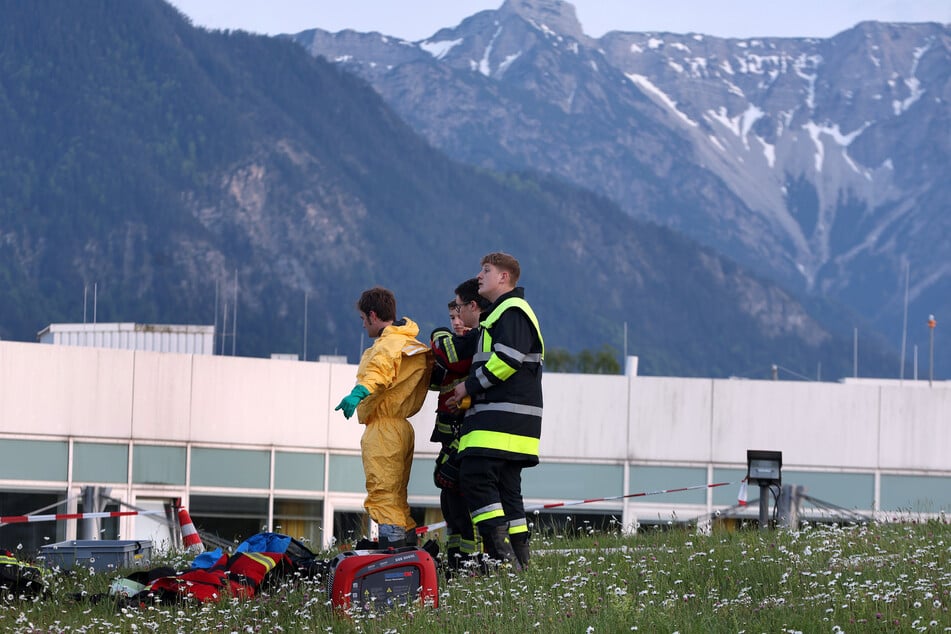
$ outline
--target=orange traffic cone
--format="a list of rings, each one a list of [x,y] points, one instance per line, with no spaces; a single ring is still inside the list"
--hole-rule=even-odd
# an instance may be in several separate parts
[[[191,553],[200,554],[205,550],[200,537],[186,509],[180,508],[178,512],[178,516],[185,550]]]

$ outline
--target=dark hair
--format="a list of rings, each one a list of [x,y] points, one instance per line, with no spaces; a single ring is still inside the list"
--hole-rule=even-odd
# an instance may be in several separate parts
[[[513,286],[517,284],[520,276],[520,266],[518,260],[514,257],[506,253],[500,252],[495,252],[485,255],[481,260],[480,265],[490,264],[509,273],[510,280]]]
[[[468,303],[472,301],[476,301],[481,311],[491,306],[491,302],[487,299],[478,294],[478,278],[470,278],[457,286],[454,292],[464,303]]]
[[[374,287],[363,292],[360,297],[356,306],[359,311],[368,316],[371,311],[375,312],[378,318],[383,321],[394,321],[396,317],[396,302],[394,294],[389,290],[382,287]]]

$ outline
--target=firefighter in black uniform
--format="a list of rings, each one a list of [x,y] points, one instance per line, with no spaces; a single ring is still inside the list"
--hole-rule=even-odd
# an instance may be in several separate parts
[[[478,280],[473,278],[460,284],[455,290],[455,298],[448,304],[452,329],[438,328],[430,335],[435,362],[430,389],[439,390],[436,423],[430,440],[442,444],[434,471],[434,481],[440,491],[440,508],[447,524],[447,578],[478,553],[479,545],[459,482],[459,467],[458,448],[464,410],[445,404],[453,393],[453,388],[467,378],[478,339],[478,329],[480,312],[489,306],[490,302],[478,294]]]
[[[521,469],[538,464],[542,409],[542,367],[544,344],[537,318],[524,297],[524,290],[516,285],[520,275],[519,262],[506,253],[491,253],[482,258],[478,293],[493,303],[481,316],[479,340],[468,378],[455,388],[449,403],[461,403],[469,395],[471,403],[463,422],[459,446],[461,487],[472,518],[482,538],[485,550],[492,558],[511,564],[517,571],[526,567],[530,558],[529,533],[521,492]]]

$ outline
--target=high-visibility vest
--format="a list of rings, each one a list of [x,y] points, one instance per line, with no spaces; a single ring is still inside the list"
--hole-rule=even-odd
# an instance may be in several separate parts
[[[460,453],[464,455],[484,455],[523,461],[531,465],[537,464],[541,431],[542,399],[541,381],[544,344],[537,318],[529,305],[522,297],[511,295],[497,304],[480,324],[481,330],[478,351],[474,357],[469,380],[476,379],[484,391],[477,392],[463,422]],[[521,311],[534,327],[536,338],[529,352],[522,352],[495,340],[496,329],[506,312],[512,310]]]

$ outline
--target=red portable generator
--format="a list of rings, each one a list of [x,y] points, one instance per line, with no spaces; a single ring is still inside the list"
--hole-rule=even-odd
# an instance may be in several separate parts
[[[418,600],[423,604],[438,608],[438,583],[435,562],[429,553],[417,547],[405,547],[396,549],[347,551],[338,555],[331,561],[327,587],[328,596],[335,608],[347,609],[353,606],[377,610],[411,603]]]

